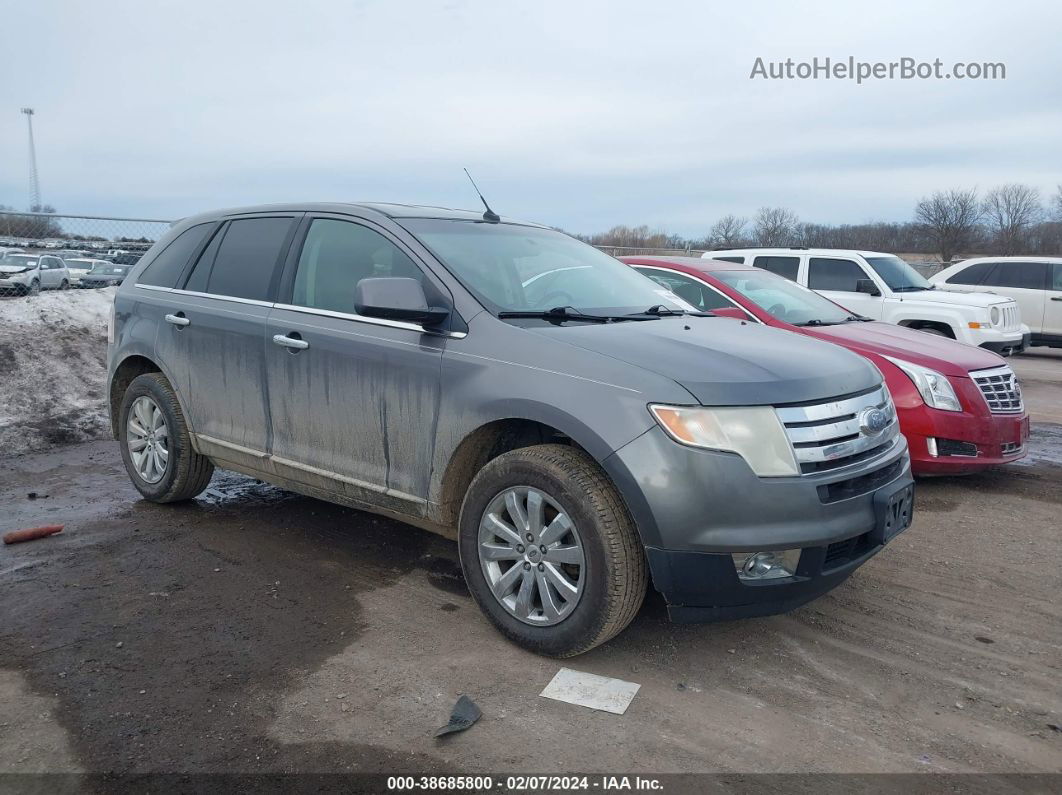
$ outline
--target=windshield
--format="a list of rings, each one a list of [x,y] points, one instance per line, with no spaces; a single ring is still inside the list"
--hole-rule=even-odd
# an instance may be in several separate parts
[[[874,270],[893,291],[904,291],[933,289],[932,285],[910,265],[902,259],[891,256],[866,256],[866,260]]]
[[[34,267],[37,261],[38,257],[34,255],[5,254],[0,260],[0,264],[7,266]]]
[[[72,258],[65,261],[68,268],[73,269],[91,269],[93,266],[93,261],[86,259],[76,259]]]
[[[102,275],[123,275],[127,272],[128,268],[123,266],[99,266],[92,269],[91,273]]]
[[[850,313],[818,294],[787,279],[765,271],[742,271],[714,271],[713,275],[779,320],[796,325],[825,325],[843,323],[851,317]]]
[[[694,311],[691,307],[667,289],[610,256],[565,234],[547,229],[515,225],[439,219],[408,219],[401,222],[448,267],[450,271],[494,313],[544,311],[557,307],[569,307],[583,313],[617,315],[640,312],[657,305],[676,310]]]

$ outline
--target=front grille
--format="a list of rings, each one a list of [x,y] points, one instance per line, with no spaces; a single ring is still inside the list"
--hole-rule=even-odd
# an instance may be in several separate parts
[[[1007,331],[1012,330],[1016,330],[1020,325],[1020,316],[1017,304],[1008,304],[1003,306],[1002,316],[1003,326],[1003,330]]]
[[[1008,414],[1020,413],[1024,410],[1021,390],[1016,376],[1009,366],[1005,366],[984,370],[972,371],[970,375],[978,386],[991,412]]]
[[[869,532],[855,537],[828,545],[823,565],[823,571],[834,569],[860,557],[870,551],[874,544]]]
[[[899,434],[899,426],[894,406],[886,388],[882,385],[862,393],[823,403],[777,407],[776,412],[785,429],[802,473],[807,474],[842,468],[883,454],[893,447]],[[869,423],[875,409],[883,413],[886,425],[873,433]]]

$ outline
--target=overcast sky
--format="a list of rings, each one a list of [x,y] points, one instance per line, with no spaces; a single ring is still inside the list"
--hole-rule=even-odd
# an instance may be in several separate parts
[[[805,220],[829,223],[908,219],[917,198],[934,189],[1027,182],[1050,194],[1062,180],[1062,12],[1056,2],[854,3],[563,2],[499,0],[279,2],[36,0],[3,3],[4,44],[0,51],[0,205],[28,206],[28,169],[24,106],[33,105],[42,198],[64,212],[170,219],[214,207],[287,200],[380,200],[473,207],[476,201],[460,169],[467,165],[497,211],[584,233],[621,223],[645,223],[690,236],[702,234],[724,213],[753,214],[760,205],[787,205]],[[749,80],[754,61],[815,58],[897,60],[1005,62],[1006,81],[927,81]]]

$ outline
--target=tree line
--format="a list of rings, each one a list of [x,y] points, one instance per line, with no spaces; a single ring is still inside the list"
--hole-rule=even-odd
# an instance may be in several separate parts
[[[639,248],[711,250],[753,246],[798,246],[820,248],[841,248],[935,255],[946,263],[963,254],[1013,255],[1018,254],[1062,255],[1062,186],[1045,200],[1036,187],[1014,183],[995,187],[981,195],[976,188],[938,191],[917,201],[911,221],[832,225],[801,221],[796,213],[785,207],[761,207],[752,218],[729,214],[716,221],[702,238],[686,238],[644,226],[617,226],[604,233],[578,237],[594,245]]]

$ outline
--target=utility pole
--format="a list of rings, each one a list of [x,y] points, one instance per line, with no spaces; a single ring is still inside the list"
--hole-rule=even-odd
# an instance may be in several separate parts
[[[39,211],[41,207],[41,199],[33,133],[32,118],[35,111],[31,108],[27,107],[20,110],[27,118],[29,141],[30,175],[30,183],[31,211]]]

